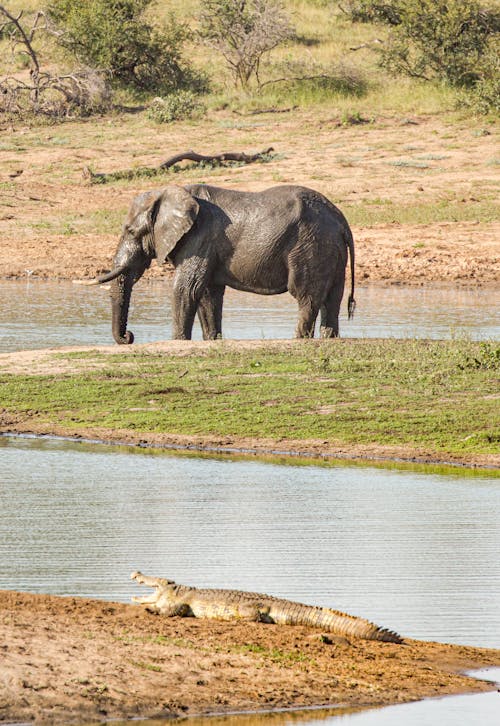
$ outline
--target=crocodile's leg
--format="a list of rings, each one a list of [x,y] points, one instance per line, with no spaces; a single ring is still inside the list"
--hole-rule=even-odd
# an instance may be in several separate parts
[[[159,602],[155,602],[148,604],[143,600],[139,598],[134,598],[135,601],[138,601],[145,605],[145,609],[149,612],[158,613],[166,617],[172,617],[176,616],[181,617],[192,617],[192,612],[190,606],[186,603],[178,603],[166,602],[163,600]]]

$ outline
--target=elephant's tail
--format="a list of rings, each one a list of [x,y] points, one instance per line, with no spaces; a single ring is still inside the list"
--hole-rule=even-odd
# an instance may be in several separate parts
[[[355,283],[355,260],[354,239],[350,228],[348,224],[345,225],[345,242],[349,249],[351,280],[351,288],[348,300],[348,319],[352,319],[356,306],[356,302],[354,297]]]

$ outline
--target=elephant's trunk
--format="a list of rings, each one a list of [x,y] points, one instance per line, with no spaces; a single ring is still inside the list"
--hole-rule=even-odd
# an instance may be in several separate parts
[[[111,288],[112,316],[112,331],[114,339],[118,344],[132,344],[134,340],[133,332],[127,330],[127,324],[129,307],[132,289],[134,281],[134,275],[129,272],[128,274],[122,274],[113,280]]]

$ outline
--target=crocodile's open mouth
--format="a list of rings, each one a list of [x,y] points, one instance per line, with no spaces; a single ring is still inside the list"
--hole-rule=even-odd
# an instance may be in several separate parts
[[[130,575],[131,579],[136,581],[141,584],[154,588],[154,592],[150,595],[138,596],[133,596],[131,601],[143,604],[155,604],[159,598],[161,593],[161,589],[168,585],[175,585],[174,581],[163,578],[149,577],[144,575],[139,571],[135,571]]]

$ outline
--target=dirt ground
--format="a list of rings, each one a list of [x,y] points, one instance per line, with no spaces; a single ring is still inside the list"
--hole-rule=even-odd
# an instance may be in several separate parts
[[[233,623],[153,616],[138,606],[84,599],[0,591],[0,721],[72,723],[119,718],[180,716],[327,705],[351,708],[404,702],[432,696],[493,689],[492,683],[474,680],[458,673],[466,669],[500,664],[500,651],[408,640],[401,645],[335,637],[309,628],[237,622]]]
[[[77,122],[52,129],[4,129],[0,146],[0,277],[84,278],[109,269],[126,210],[135,193],[172,183],[204,182],[255,192],[278,183],[304,184],[328,195],[352,220],[353,213],[363,209],[367,223],[352,224],[356,243],[357,283],[399,283],[419,285],[442,281],[456,285],[495,285],[500,279],[500,222],[483,210],[497,198],[497,133],[473,123],[448,123],[438,117],[380,118],[373,124],[344,126],[325,110],[320,114],[310,112],[242,118],[215,115],[208,123],[182,124],[147,127],[147,119],[130,116],[90,123]],[[190,147],[201,153],[220,153],[224,151],[259,151],[272,145],[277,156],[270,163],[218,169],[189,170],[158,179],[141,179],[104,185],[89,185],[82,173],[85,167],[110,172],[146,165],[155,166],[169,156]],[[401,223],[390,220],[392,208],[396,218],[403,219],[406,208],[420,209],[422,222]],[[389,211],[389,222],[371,223],[370,211],[380,207]],[[168,275],[168,270],[152,265],[146,276]],[[445,221],[433,221],[433,209],[446,208]]]

